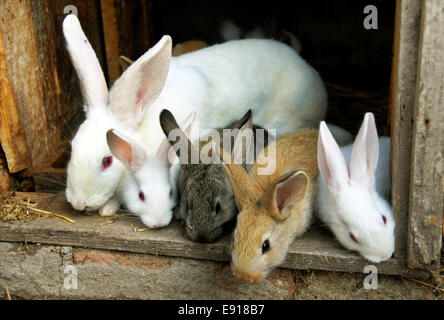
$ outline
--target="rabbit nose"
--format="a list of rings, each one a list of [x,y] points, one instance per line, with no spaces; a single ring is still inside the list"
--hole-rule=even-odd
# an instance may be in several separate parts
[[[76,210],[83,211],[85,209],[86,205],[85,201],[84,201],[80,199],[75,199],[77,200],[73,200],[72,205]]]

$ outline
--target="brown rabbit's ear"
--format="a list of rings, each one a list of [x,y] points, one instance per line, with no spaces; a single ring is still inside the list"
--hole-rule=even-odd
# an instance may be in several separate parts
[[[223,149],[222,147],[216,149],[219,153],[220,158],[223,164],[225,173],[229,181],[235,196],[235,201],[237,206],[239,210],[242,210],[243,206],[248,203],[254,202],[261,196],[263,192],[253,179],[252,179],[245,170],[242,165],[235,164],[230,154]]]
[[[304,171],[293,171],[283,176],[272,184],[266,191],[263,198],[263,202],[264,206],[268,207],[268,212],[273,219],[280,221],[284,220],[289,217],[291,211],[291,207],[304,199],[308,189],[309,183],[309,179],[307,175]]]

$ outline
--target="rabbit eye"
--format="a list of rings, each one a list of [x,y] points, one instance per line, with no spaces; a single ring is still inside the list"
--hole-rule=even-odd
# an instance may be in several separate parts
[[[385,226],[387,222],[387,220],[386,216],[382,215],[382,219],[384,223]]]
[[[221,210],[221,206],[219,202],[217,202],[215,208],[216,215],[217,214],[219,214]]]
[[[143,192],[141,191],[140,190],[138,197],[139,195],[139,199],[142,201],[145,201],[145,196]]]
[[[351,240],[355,242],[355,243],[359,243],[359,242],[356,238],[352,233],[349,233],[349,238],[350,236]]]
[[[169,193],[170,199],[172,197],[173,193],[173,191],[171,189]]]
[[[113,156],[107,156],[102,159],[102,163],[101,164],[102,170],[104,170],[111,166],[113,158],[111,157]]]
[[[270,250],[270,242],[268,239],[264,241],[262,245],[262,254],[264,254]]]

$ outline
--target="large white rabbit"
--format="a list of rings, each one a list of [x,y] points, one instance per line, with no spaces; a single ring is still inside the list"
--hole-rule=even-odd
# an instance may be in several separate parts
[[[327,97],[324,85],[318,73],[291,48],[274,40],[258,39],[236,40],[213,46],[176,57],[171,57],[172,39],[167,35],[130,66],[114,84],[109,92],[98,60],[84,33],[76,16],[68,15],[63,22],[63,30],[69,52],[80,81],[86,116],[72,142],[72,151],[67,172],[67,200],[78,210],[98,210],[102,214],[110,214],[119,206],[113,196],[122,177],[126,172],[124,165],[119,161],[114,161],[106,141],[106,132],[112,128],[132,137],[141,144],[148,154],[155,154],[164,136],[159,123],[159,114],[162,109],[169,109],[180,123],[191,112],[196,112],[196,117],[201,129],[205,129],[225,126],[239,118],[250,108],[254,112],[256,124],[267,129],[277,129],[278,136],[303,127],[317,127],[320,120],[324,118],[327,106]]]
[[[320,218],[331,230],[342,245],[348,249],[358,251],[364,258],[377,263],[388,259],[393,255],[395,242],[394,230],[395,224],[392,208],[388,201],[390,196],[390,138],[384,137],[378,138],[375,122],[372,113],[366,113],[360,130],[353,144],[340,148],[337,144],[324,122],[321,122],[318,143],[319,186],[317,196],[317,211]]]

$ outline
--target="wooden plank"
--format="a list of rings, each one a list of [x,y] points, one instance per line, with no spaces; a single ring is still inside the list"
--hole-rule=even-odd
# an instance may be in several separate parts
[[[2,119],[18,118],[21,122],[29,151],[29,162],[13,168],[10,172],[31,168],[51,165],[48,160],[59,158],[67,149],[61,150],[59,146],[65,146],[73,136],[78,126],[84,117],[81,96],[76,76],[67,52],[62,31],[62,22],[65,16],[65,9],[68,5],[75,6],[86,33],[98,56],[100,61],[104,61],[103,41],[101,36],[100,5],[98,0],[94,1],[67,0],[55,1],[46,0],[38,1],[10,1],[0,0],[0,16],[2,20],[0,31],[3,36],[4,53],[7,76],[1,79],[9,79],[13,99],[17,107],[17,114]],[[9,154],[11,149],[17,154],[22,150],[3,143],[8,162],[14,161],[14,157]],[[14,128],[8,128],[4,124],[3,129],[12,134],[20,132]],[[14,137],[13,143],[20,143],[20,136]],[[1,99],[3,103],[13,104],[12,100]],[[7,112],[14,112],[14,107],[8,107]]]
[[[24,130],[20,118],[19,112],[16,101],[14,91],[10,83],[6,58],[3,42],[3,34],[0,29],[0,143],[6,156],[9,172],[3,171],[3,181],[2,185],[5,186],[9,183],[8,180],[9,173],[15,173],[31,166],[31,158],[29,149],[27,144]]]
[[[106,55],[109,82],[112,84],[115,80],[119,78],[122,72],[119,60],[120,53],[119,50],[119,33],[114,0],[101,0],[101,13],[102,17],[103,29],[107,31],[104,32],[104,36]]]
[[[420,24],[421,0],[397,0],[397,5],[395,23],[394,48],[394,54],[392,66],[392,71],[389,112],[391,116],[391,165],[392,187],[392,203],[396,222],[395,237],[395,258],[407,258],[407,240],[409,205],[409,193],[411,153],[411,142],[417,68],[417,58]]]
[[[13,185],[15,181],[15,180],[10,173],[9,173],[5,156],[2,150],[0,144],[0,192],[4,192],[10,190],[10,189]]]
[[[151,26],[149,17],[151,10],[151,1],[147,0],[100,0],[101,8],[106,52],[106,57],[110,85],[119,77],[122,72],[119,57],[123,55],[135,60],[145,52],[150,47],[150,40]]]
[[[410,191],[410,201],[408,239],[408,263],[411,268],[432,269],[438,269],[440,263],[442,239],[443,193],[443,163],[444,109],[444,7],[441,0],[423,0],[420,46],[419,51],[418,75],[416,89],[416,97],[414,115]]]
[[[95,214],[86,214],[74,211],[66,202],[63,194],[56,195],[37,193],[16,193],[16,199],[28,198],[38,202],[38,207],[43,209],[62,214],[76,221],[75,225],[58,218],[51,218],[26,222],[0,223],[0,241],[24,241],[37,243],[62,245],[143,253],[218,261],[230,261],[230,243],[231,235],[227,234],[213,243],[198,243],[190,241],[185,235],[179,222],[175,221],[165,228],[140,232],[135,232],[129,223],[133,224],[138,228],[144,227],[141,223],[129,217],[122,218],[112,223],[106,224],[112,218],[103,218]],[[287,258],[281,267],[296,269],[315,269],[350,272],[363,272],[363,267],[369,263],[357,254],[344,249],[335,241],[329,233],[319,227],[313,229],[302,237],[295,240],[291,246]],[[427,277],[429,273],[418,271],[413,272],[406,267],[406,260],[393,258],[377,265],[378,271],[383,274],[395,274],[407,276]]]
[[[0,31],[2,34],[9,79],[14,93],[20,117],[25,133],[27,144],[30,150],[32,163],[34,165],[41,163],[48,153],[51,152],[51,148],[59,137],[53,133],[52,123],[48,121],[47,114],[45,107],[45,100],[44,91],[42,85],[42,77],[39,60],[39,55],[44,53],[37,50],[36,37],[31,15],[31,10],[29,1],[10,1],[0,0],[0,15],[2,22],[0,25]]]

